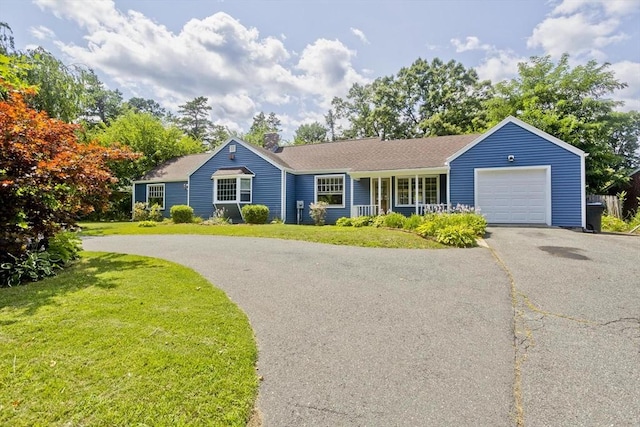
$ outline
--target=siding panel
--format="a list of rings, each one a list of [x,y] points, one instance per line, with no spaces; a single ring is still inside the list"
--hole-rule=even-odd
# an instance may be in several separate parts
[[[508,123],[493,134],[451,162],[450,180],[451,202],[474,206],[474,168],[532,166],[551,165],[552,217],[552,226],[581,227],[581,197],[582,193],[581,182],[580,156],[570,152],[512,123]],[[515,155],[515,161],[510,163],[507,159],[509,155]]]
[[[332,175],[337,175],[334,173],[329,174],[319,174],[297,175],[295,180],[296,196],[296,200],[304,200],[304,209],[302,213],[302,224],[313,224],[313,221],[309,214],[309,204],[315,202],[315,176]],[[326,224],[335,224],[338,218],[343,217],[349,217],[351,212],[349,204],[350,200],[350,185],[351,179],[345,172],[344,177],[344,187],[345,191],[344,196],[345,208],[327,208]],[[353,187],[357,184],[356,180]]]

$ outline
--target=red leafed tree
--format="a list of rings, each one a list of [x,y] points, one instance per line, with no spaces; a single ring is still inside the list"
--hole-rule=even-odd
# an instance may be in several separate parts
[[[63,227],[74,225],[77,215],[105,207],[114,179],[108,166],[111,162],[136,158],[136,154],[124,148],[106,148],[94,143],[85,144],[78,142],[75,132],[78,126],[47,117],[46,113],[33,110],[26,105],[21,94],[13,91],[6,99],[0,102],[0,262],[8,260],[8,254],[19,256],[35,248]]]

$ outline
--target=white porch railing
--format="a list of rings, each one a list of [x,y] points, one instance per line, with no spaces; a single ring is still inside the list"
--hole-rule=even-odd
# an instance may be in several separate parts
[[[379,214],[377,205],[353,205],[352,210],[352,217],[369,216],[376,216]]]

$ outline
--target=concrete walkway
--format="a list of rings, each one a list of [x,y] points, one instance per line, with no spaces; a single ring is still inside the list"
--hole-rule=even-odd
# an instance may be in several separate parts
[[[85,250],[122,252],[165,258],[193,268],[227,293],[248,315],[255,331],[259,349],[259,372],[264,376],[258,402],[266,426],[303,426],[512,425],[514,366],[512,323],[513,318],[508,278],[487,249],[422,251],[357,248],[278,240],[205,236],[115,236],[84,239]]]

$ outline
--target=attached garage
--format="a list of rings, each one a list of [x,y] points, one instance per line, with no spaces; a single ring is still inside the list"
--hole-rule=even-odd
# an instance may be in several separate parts
[[[486,218],[489,223],[518,224],[544,224],[551,225],[551,202],[550,165],[541,167],[491,168],[481,168],[475,169],[475,200],[474,204]]]
[[[468,205],[478,208],[490,224],[542,224],[565,227],[584,227],[586,218],[585,181],[585,152],[515,118],[509,117],[456,153],[448,158],[449,173],[448,186],[449,203]]]

